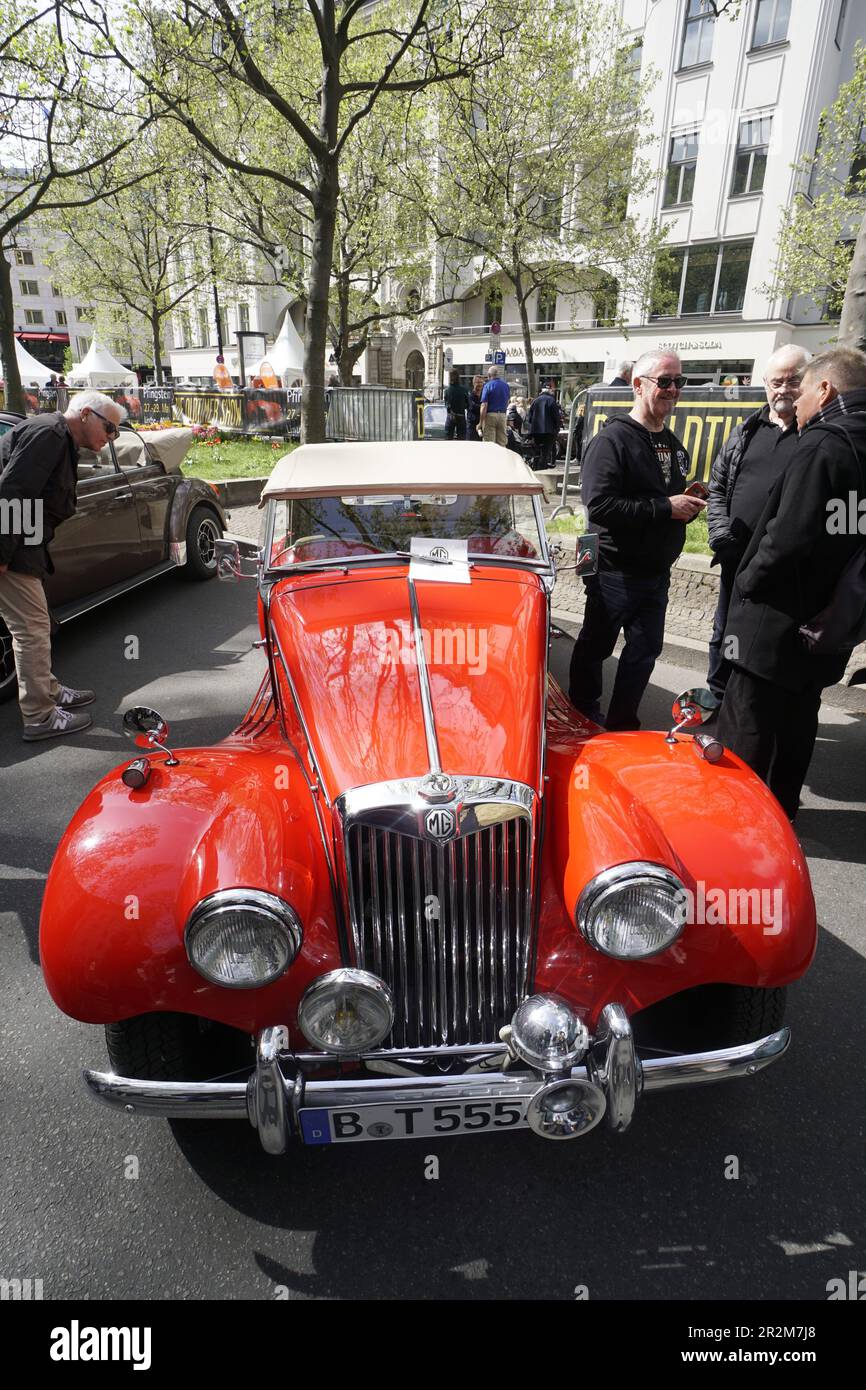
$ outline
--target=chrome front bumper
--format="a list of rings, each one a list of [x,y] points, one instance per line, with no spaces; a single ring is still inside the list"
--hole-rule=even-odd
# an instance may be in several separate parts
[[[630,1124],[638,1098],[652,1092],[754,1075],[783,1055],[790,1043],[790,1031],[786,1027],[752,1043],[715,1051],[640,1060],[636,1055],[628,1017],[622,1007],[613,1003],[603,1010],[600,1026],[581,1064],[557,1073],[538,1072],[515,1058],[508,1045],[473,1048],[380,1051],[361,1059],[369,1069],[401,1071],[399,1076],[317,1080],[304,1073],[322,1058],[288,1052],[288,1031],[282,1026],[266,1028],[259,1034],[256,1067],[247,1081],[201,1083],[145,1081],[87,1069],[83,1077],[93,1098],[129,1114],[168,1118],[249,1119],[268,1154],[284,1154],[293,1139],[301,1139],[301,1110],[341,1111],[362,1105],[399,1105],[433,1102],[527,1102],[529,1127],[548,1138],[578,1137],[604,1117],[615,1132],[623,1132]],[[538,1119],[547,1095],[574,1082],[573,1092],[588,1099],[594,1115],[563,1134]],[[459,1055],[474,1068],[457,1076],[413,1074],[411,1068],[445,1054]]]

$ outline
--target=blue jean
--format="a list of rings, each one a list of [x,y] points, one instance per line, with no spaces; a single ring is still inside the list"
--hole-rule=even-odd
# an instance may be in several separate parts
[[[569,698],[578,710],[612,730],[639,729],[638,708],[663,643],[670,574],[647,576],[609,571],[585,578],[586,604],[583,625],[574,646],[570,669]],[[625,646],[620,656],[607,718],[603,720],[600,704],[603,688],[603,663],[612,653],[621,630],[625,636]]]

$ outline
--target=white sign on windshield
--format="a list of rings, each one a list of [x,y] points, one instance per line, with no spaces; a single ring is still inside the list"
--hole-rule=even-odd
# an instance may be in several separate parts
[[[461,540],[413,537],[411,540],[409,578],[416,581],[421,580],[452,583],[470,583],[467,539]]]

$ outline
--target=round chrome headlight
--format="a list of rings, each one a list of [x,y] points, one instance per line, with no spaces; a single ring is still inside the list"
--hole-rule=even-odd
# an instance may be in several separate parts
[[[302,943],[302,928],[299,918],[291,906],[278,897],[262,891],[242,888],[217,892],[202,900],[193,911],[185,929],[185,946],[190,963],[210,983],[229,988],[258,988],[279,978],[296,957]]]
[[[376,976],[364,970],[345,968],[332,971],[320,977],[306,991],[299,1006],[298,1023],[304,1035],[313,1046],[326,1052],[353,1055],[376,1048],[392,1029],[394,1020],[393,1000],[389,987]]]
[[[687,894],[683,884],[670,869],[652,863],[631,862],[603,871],[589,882],[581,893],[576,910],[577,925],[588,942],[603,954],[619,959],[637,960],[654,956],[669,947],[681,934],[687,918]]]

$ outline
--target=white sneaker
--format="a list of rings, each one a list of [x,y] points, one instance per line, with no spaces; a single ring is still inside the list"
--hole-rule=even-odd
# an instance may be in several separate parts
[[[56,706],[66,709],[76,709],[94,703],[96,697],[94,692],[89,690],[78,690],[61,685],[55,702]]]
[[[44,720],[25,724],[22,738],[26,741],[35,741],[78,732],[91,726],[93,720],[89,714],[57,706]]]

